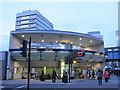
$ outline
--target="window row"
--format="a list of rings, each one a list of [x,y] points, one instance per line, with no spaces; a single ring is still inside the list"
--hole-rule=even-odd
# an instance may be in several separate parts
[[[111,52],[107,53],[108,55],[108,59],[119,59],[120,57],[120,52]]]
[[[42,17],[36,16],[38,15],[31,15],[29,16],[17,17],[17,21],[16,24],[23,24],[31,22],[34,22],[34,20],[30,20],[28,19],[36,18],[36,21],[37,19],[39,23],[41,23],[45,24],[48,28],[52,29],[53,28],[53,24],[52,26],[51,23],[46,20]],[[23,20],[25,21],[20,21]]]

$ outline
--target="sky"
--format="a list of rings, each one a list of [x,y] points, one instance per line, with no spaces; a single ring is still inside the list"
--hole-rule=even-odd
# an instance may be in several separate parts
[[[15,30],[15,26],[16,14],[17,13],[27,10],[36,10],[42,14],[44,16],[50,21],[53,23],[54,27],[54,29],[58,30],[71,31],[75,32],[86,33],[92,31],[100,31],[103,36],[105,47],[108,47],[117,46],[117,41],[116,32],[118,29],[118,2],[94,2],[96,1],[89,2],[85,0],[85,2],[80,2],[76,1],[72,2],[54,2],[56,1],[48,2],[40,2],[36,1],[24,2],[0,2],[0,28],[1,26],[0,33],[0,51],[4,50],[8,50],[9,46],[9,39],[10,31]],[[112,0],[108,0],[110,1]]]

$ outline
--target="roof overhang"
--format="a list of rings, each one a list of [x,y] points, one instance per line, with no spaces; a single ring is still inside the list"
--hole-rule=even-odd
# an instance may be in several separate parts
[[[72,43],[74,45],[83,47],[90,46],[99,45],[104,43],[103,40],[93,36],[86,34],[74,32],[67,31],[51,30],[20,30],[18,31],[11,31],[11,34],[17,37],[22,40],[29,40],[30,36],[32,38],[32,42],[36,42],[41,43],[42,40],[45,40],[43,41],[49,43],[53,42],[51,43],[56,43],[57,40],[57,43]],[[24,37],[21,36],[25,35],[24,36]],[[81,41],[80,39],[81,37]],[[90,42],[91,41],[93,42]]]

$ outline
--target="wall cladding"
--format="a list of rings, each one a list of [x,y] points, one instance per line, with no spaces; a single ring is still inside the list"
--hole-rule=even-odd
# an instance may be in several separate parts
[[[31,59],[31,67],[35,68],[36,67],[46,67],[44,66],[51,67],[59,67],[60,65],[59,61],[41,61],[37,60],[33,61]],[[14,61],[14,67],[27,67],[28,66],[28,62],[26,61]]]
[[[85,70],[86,70],[88,66],[92,68],[90,69],[103,68],[104,64],[105,63],[97,63],[93,62],[89,63],[89,62],[84,61],[79,64],[80,63],[73,64],[74,67],[80,67]]]

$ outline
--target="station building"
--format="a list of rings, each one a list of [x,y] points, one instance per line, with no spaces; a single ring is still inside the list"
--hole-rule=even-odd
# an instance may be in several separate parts
[[[31,47],[31,74],[36,73],[39,77],[40,75],[42,70],[44,70],[45,75],[51,75],[52,73],[53,68],[55,69],[59,77],[62,77],[64,68],[67,72],[68,70],[68,64],[65,64],[65,57],[69,55],[73,56],[72,57],[72,60],[74,60],[78,63],[72,63],[70,67],[71,67],[70,72],[74,71],[75,77],[78,78],[81,71],[84,75],[87,69],[93,69],[95,70],[99,68],[103,68],[104,66],[104,62],[106,59],[104,52],[104,42],[102,38],[90,35],[91,34],[86,34],[75,32],[58,30],[54,29],[54,25],[47,19],[36,10],[27,10],[29,11],[24,11],[16,14],[16,25],[15,30],[11,31],[10,34],[10,39],[8,56],[7,69],[7,79],[21,79],[23,71],[25,73],[27,73],[27,71],[28,61],[19,53],[21,53],[21,49],[20,49],[22,40],[26,40],[29,41],[30,36],[32,40]],[[77,54],[79,49],[81,49],[81,48],[85,50],[85,55],[82,57],[78,57]]]

